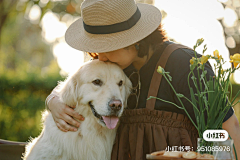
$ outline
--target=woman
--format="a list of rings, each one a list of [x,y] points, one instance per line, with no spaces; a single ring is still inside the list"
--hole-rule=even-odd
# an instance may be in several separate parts
[[[71,25],[66,33],[66,42],[72,47],[82,51],[88,52],[93,58],[97,58],[101,61],[109,61],[115,63],[121,67],[133,83],[133,89],[132,94],[129,98],[127,108],[124,113],[118,131],[112,153],[112,159],[145,159],[146,154],[159,150],[163,150],[169,146],[189,146],[196,150],[196,141],[198,133],[186,115],[184,111],[179,109],[174,106],[155,99],[145,100],[150,96],[155,96],[179,104],[177,99],[166,80],[161,78],[161,75],[156,72],[156,67],[160,65],[170,72],[173,79],[172,83],[177,92],[181,93],[190,98],[190,95],[187,82],[187,76],[189,72],[189,61],[194,55],[193,51],[184,46],[180,46],[171,42],[167,41],[166,37],[161,28],[161,14],[159,10],[152,5],[142,4],[135,4],[135,0],[85,0],[82,4],[81,8],[82,12],[82,17]],[[59,129],[63,131],[76,131],[80,124],[74,119],[85,120],[73,110],[74,106],[67,106],[59,101],[58,97],[54,91],[47,99],[47,104]],[[240,133],[239,124],[232,108],[231,108],[224,119],[223,128],[226,129],[235,141],[235,145],[240,153],[239,149]],[[188,102],[184,101],[184,104],[194,121],[195,119],[192,107]],[[208,62],[205,67],[209,76],[213,76],[214,74]]]

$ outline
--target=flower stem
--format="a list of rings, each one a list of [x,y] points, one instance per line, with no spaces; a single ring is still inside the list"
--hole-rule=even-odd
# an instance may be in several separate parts
[[[188,113],[183,104],[180,98],[177,96],[178,99],[182,106],[182,108],[185,112],[193,124],[196,128],[197,129],[198,129],[196,125]],[[167,78],[165,74],[163,74],[164,77],[169,84],[175,94],[176,96],[177,94],[174,88],[170,82]]]

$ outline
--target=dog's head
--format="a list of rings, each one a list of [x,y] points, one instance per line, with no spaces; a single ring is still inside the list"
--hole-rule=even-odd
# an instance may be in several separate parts
[[[127,99],[130,93],[131,83],[120,67],[115,64],[108,62],[102,62],[98,60],[94,60],[89,62],[84,65],[74,74],[68,77],[60,86],[59,92],[61,98],[64,103],[70,106],[76,106],[76,111],[80,112],[81,114],[85,113],[84,117],[85,116],[93,116],[101,125],[106,126],[110,129],[112,129],[116,127],[118,120],[127,104]]]

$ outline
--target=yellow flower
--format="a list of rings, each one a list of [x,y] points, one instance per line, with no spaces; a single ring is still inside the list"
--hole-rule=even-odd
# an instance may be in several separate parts
[[[218,58],[219,56],[219,51],[217,50],[216,49],[213,53],[215,58]]]
[[[158,66],[157,72],[161,74],[163,74],[164,69],[160,66]]]
[[[201,64],[203,64],[207,62],[209,58],[209,56],[204,56],[204,54],[201,58]]]
[[[233,63],[235,68],[239,65],[237,64],[240,64],[240,54],[238,53],[237,53],[232,56],[230,56],[231,61],[229,61]]]
[[[214,57],[218,59],[218,60],[222,59],[222,56],[219,55],[219,51],[217,50],[216,49],[213,53]]]
[[[195,57],[192,57],[191,61],[190,59],[190,64],[193,65],[194,63]]]

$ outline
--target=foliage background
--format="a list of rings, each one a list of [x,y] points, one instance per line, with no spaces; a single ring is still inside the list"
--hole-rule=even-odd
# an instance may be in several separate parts
[[[41,128],[41,113],[45,108],[45,100],[47,96],[56,85],[58,81],[65,79],[59,74],[60,70],[57,62],[52,53],[52,46],[44,41],[41,34],[41,28],[38,23],[36,24],[31,23],[26,17],[27,8],[35,4],[39,5],[40,1],[24,0],[26,1],[6,0],[0,0],[0,34],[1,38],[0,45],[0,119],[0,138],[3,139],[17,141],[27,141],[30,136],[34,137],[40,134]],[[47,10],[48,9],[54,10],[54,8],[60,5],[65,7],[69,2],[57,2],[55,3],[50,1],[42,8],[42,17]]]
[[[3,139],[15,141],[27,141],[30,136],[34,137],[38,136],[41,130],[41,113],[45,108],[45,99],[52,89],[56,86],[58,81],[63,80],[65,77],[60,74],[60,69],[58,65],[56,57],[53,56],[53,47],[54,43],[48,43],[43,39],[40,21],[46,12],[50,10],[55,13],[61,18],[67,13],[76,16],[80,16],[80,5],[83,0],[0,0],[0,139]],[[34,5],[38,5],[41,9],[41,16],[39,21],[33,23],[26,17],[29,12],[29,7]],[[229,48],[230,53],[233,54],[239,51],[240,42],[236,40],[237,44],[234,49]],[[234,95],[240,89],[240,85],[235,84],[233,85]],[[238,104],[235,108],[235,110],[239,120],[240,120],[240,108]],[[153,0],[137,0],[144,3],[153,3]]]

